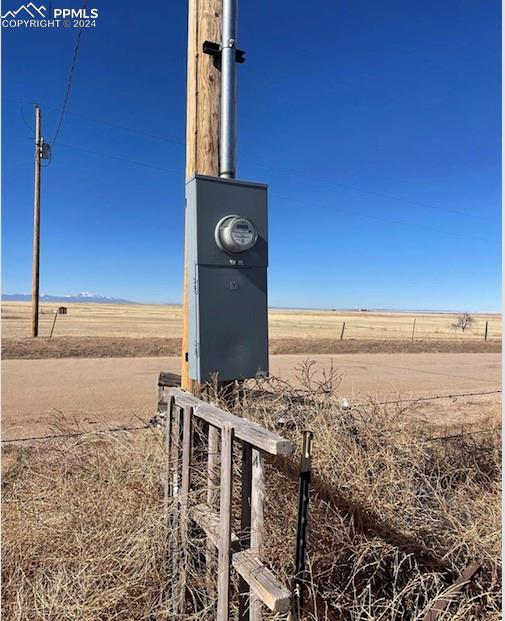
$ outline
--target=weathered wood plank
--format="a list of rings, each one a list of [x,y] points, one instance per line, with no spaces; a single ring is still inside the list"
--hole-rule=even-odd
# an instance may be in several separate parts
[[[172,440],[171,446],[172,454],[173,472],[172,495],[173,499],[172,506],[172,521],[171,526],[173,531],[172,535],[173,539],[172,558],[172,576],[179,576],[180,568],[180,478],[179,468],[183,428],[183,410],[176,405],[173,409],[174,417]],[[182,595],[179,582],[175,579],[172,594],[172,604],[173,610],[180,610],[181,602]]]
[[[218,462],[219,440],[219,433],[218,429],[208,424],[208,444],[207,467],[207,509],[213,511],[217,506],[219,498],[219,473]],[[217,529],[214,541],[208,536],[206,544],[206,580],[207,594],[210,601],[215,601],[215,590],[213,577],[216,567],[216,560],[215,547],[217,547]],[[219,521],[218,514],[214,511],[215,521],[216,528]]]
[[[481,566],[479,562],[473,562],[468,566],[453,584],[446,591],[443,596],[434,602],[424,617],[422,621],[435,621],[442,613],[446,609],[448,605],[454,601],[455,597],[461,590],[472,578]]]
[[[277,580],[270,570],[263,564],[252,550],[245,550],[233,554],[232,560],[232,564],[237,572],[249,585],[259,599],[272,611],[276,613],[281,613],[288,612],[290,608],[291,595],[289,590]]]
[[[250,544],[251,550],[260,558],[263,550],[264,540],[264,508],[265,486],[264,459],[261,451],[253,450],[252,455],[251,486],[251,529]],[[261,621],[262,617],[261,603],[255,595],[251,593],[250,604],[250,621]]]
[[[178,387],[180,383],[180,377],[174,373],[166,372],[160,372],[158,379],[158,387],[162,388],[165,387]]]
[[[222,429],[223,425],[228,424],[233,427],[235,437],[252,445],[253,447],[273,455],[290,455],[293,451],[293,446],[291,442],[251,421],[236,416],[211,404],[207,404],[180,389],[173,388],[168,392],[175,397],[178,404],[183,405],[187,404],[194,406],[194,415],[208,422],[209,424]]]
[[[193,408],[189,406],[185,406],[183,412],[182,456],[181,497],[180,495],[181,513],[181,533],[183,544],[187,541],[188,517],[188,504],[191,481],[191,465],[192,455],[193,433],[193,425],[192,420]]]
[[[208,451],[207,474],[208,478],[207,483],[207,503],[211,508],[215,508],[217,505],[219,497],[219,473],[218,462],[219,440],[219,430],[209,424],[208,437]]]
[[[181,492],[180,497],[180,517],[181,549],[182,556],[179,577],[178,576],[180,597],[179,606],[179,613],[183,614],[185,610],[185,588],[187,577],[187,572],[189,551],[188,530],[189,517],[188,508],[191,479],[191,470],[193,435],[193,423],[192,419],[193,409],[191,406],[185,406],[183,412],[182,454]]]
[[[164,501],[164,511],[165,523],[168,527],[169,517],[170,499],[172,492],[172,486],[171,482],[172,474],[171,470],[172,466],[171,462],[172,444],[173,421],[174,413],[174,405],[175,399],[174,397],[170,397],[167,408],[167,413],[165,426],[164,459],[163,481]]]
[[[251,496],[252,474],[252,446],[246,442],[242,442],[242,459],[241,482],[241,517],[240,540],[242,550],[249,549],[250,545],[251,523]],[[239,579],[239,621],[250,621],[250,589],[248,584],[241,576]]]
[[[234,429],[230,423],[225,423],[221,431],[221,463],[219,531],[218,564],[218,590],[217,613],[217,621],[229,621],[229,596],[231,549],[231,526],[233,463],[233,447]]]
[[[176,400],[178,405],[182,407],[185,405],[189,405],[195,407],[203,403],[204,402],[185,390],[178,388],[172,387],[168,389],[168,395],[173,395]]]
[[[219,543],[220,523],[219,514],[211,509],[207,505],[201,504],[195,506],[191,511],[191,517],[194,521],[205,533],[212,544],[215,548],[219,548]],[[233,549],[238,546],[239,540],[238,536],[232,532],[231,535],[231,545]]]

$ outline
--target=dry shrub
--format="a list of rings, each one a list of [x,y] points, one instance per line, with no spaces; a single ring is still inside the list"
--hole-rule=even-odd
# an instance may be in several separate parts
[[[339,374],[331,369],[321,378],[310,363],[300,368],[300,389],[276,379],[249,384],[243,394],[242,413],[292,439],[299,448],[303,429],[314,430],[314,465],[308,554],[307,619],[392,621],[421,619],[431,602],[444,593],[458,575],[473,559],[481,563],[483,568],[439,620],[498,620],[500,616],[500,440],[496,421],[487,421],[489,433],[477,433],[468,426],[465,436],[435,442],[439,429],[415,418],[415,407],[367,405],[351,408],[338,399]],[[191,545],[186,550],[177,543],[174,521],[165,527],[159,481],[163,463],[161,432],[148,430],[133,434],[95,435],[13,449],[12,465],[4,477],[3,536],[3,611],[7,620],[118,620],[213,619],[214,601],[206,596],[203,535],[191,526]],[[297,455],[288,460],[267,460],[265,561],[285,583],[290,584],[293,566],[297,510]],[[185,559],[188,569],[186,614],[177,616],[172,609],[173,584],[180,576],[180,561]],[[190,502],[201,502],[206,479],[196,467]],[[239,451],[237,445],[234,526],[238,531]],[[237,617],[236,595],[232,602],[232,619]],[[206,457],[197,453],[197,462]]]
[[[309,362],[299,368],[299,388],[295,388],[278,379],[267,380],[245,395],[244,412],[266,426],[288,436],[300,447],[302,429],[314,430],[312,501],[310,519],[309,561],[312,614],[319,619],[418,619],[434,599],[440,596],[472,560],[482,563],[482,570],[441,619],[499,619],[501,611],[500,559],[501,545],[501,437],[498,419],[482,421],[477,428],[444,429],[415,417],[415,404],[380,406],[372,402],[354,408],[338,399],[339,373],[332,369],[318,376],[315,365]],[[291,461],[278,463],[272,468],[268,512],[272,519],[268,535],[272,559],[280,572],[283,568],[278,560],[289,556],[287,531],[293,534],[296,511],[294,500],[296,485],[286,486],[285,479],[278,474],[279,469],[294,479],[297,465]],[[435,440],[446,433],[456,437],[446,440]]]

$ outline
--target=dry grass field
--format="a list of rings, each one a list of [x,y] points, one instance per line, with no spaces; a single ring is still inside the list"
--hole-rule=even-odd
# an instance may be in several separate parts
[[[342,327],[345,321],[344,340],[411,340],[414,319],[416,320],[415,335],[416,340],[483,340],[486,320],[489,322],[488,339],[501,339],[501,316],[497,314],[474,314],[474,325],[463,333],[451,327],[458,315],[446,313],[353,312],[349,311],[327,311],[284,309],[270,309],[269,316],[270,338],[274,341],[278,339],[331,340],[340,338]],[[93,337],[164,338],[180,338],[182,334],[182,310],[180,306],[162,305],[151,305],[77,304],[68,304],[68,315],[58,317],[54,336]],[[20,338],[30,336],[30,304],[23,302],[2,302],[2,336]],[[41,304],[40,326],[40,336],[49,336],[55,310],[59,304],[45,304]]]
[[[315,429],[313,487],[309,523],[307,605],[304,621],[421,621],[436,598],[441,598],[464,568],[476,560],[481,570],[440,617],[440,621],[498,621],[501,617],[500,544],[500,442],[499,419],[487,421],[485,434],[481,426],[445,430],[456,437],[440,439],[441,429],[413,416],[408,406],[381,407],[372,403],[343,410],[338,401],[338,378],[329,376],[320,385],[308,376],[306,384],[296,389],[283,382],[271,382],[246,393],[243,414],[290,438],[299,449],[302,429]],[[200,557],[205,544],[196,533],[192,543],[186,614],[177,614],[172,610],[171,588],[178,576],[173,573],[173,555],[182,551],[174,545],[174,532],[164,523],[159,481],[164,462],[162,434],[154,428],[131,434],[89,434],[79,438],[5,447],[9,461],[3,478],[3,613],[9,621],[114,621],[185,619],[194,621],[215,620],[212,601],[201,600],[206,587]],[[267,463],[266,529],[266,561],[288,585],[292,574],[297,508],[298,452],[293,459]],[[197,502],[206,491],[195,475],[190,503]],[[237,620],[237,600],[233,598],[230,619]],[[265,621],[286,618],[265,613]],[[280,412],[285,422],[279,426]]]

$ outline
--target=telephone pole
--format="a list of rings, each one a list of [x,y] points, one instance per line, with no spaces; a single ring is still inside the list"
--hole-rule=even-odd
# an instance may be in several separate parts
[[[220,98],[221,76],[219,69],[215,66],[213,57],[203,52],[204,41],[221,42],[222,0],[189,0],[188,11],[187,99],[186,138],[186,180],[198,173],[218,177],[219,173]],[[181,372],[181,387],[192,392],[196,389],[195,383],[190,379],[188,362],[189,324],[188,278],[187,240],[185,236],[182,357]]]
[[[35,107],[35,143],[34,196],[34,219],[33,242],[33,261],[32,284],[32,337],[38,337],[39,309],[39,275],[40,253],[40,183],[41,165],[42,149],[41,126],[41,108],[36,104]]]

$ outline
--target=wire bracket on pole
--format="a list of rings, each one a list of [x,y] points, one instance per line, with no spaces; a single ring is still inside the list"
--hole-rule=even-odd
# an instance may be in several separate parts
[[[203,52],[213,57],[214,64],[217,69],[221,69],[221,57],[222,47],[220,44],[209,41],[205,41],[203,44]],[[235,51],[235,61],[240,64],[243,64],[245,61],[245,51],[237,49]]]

